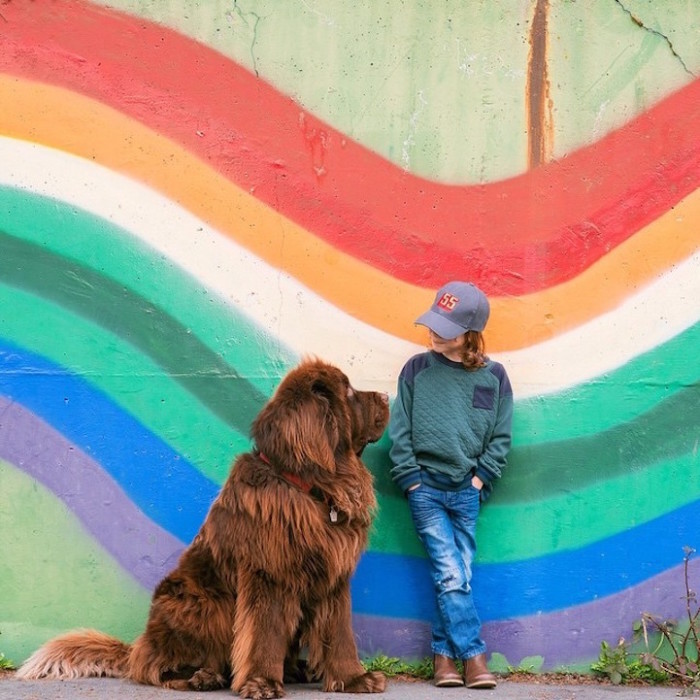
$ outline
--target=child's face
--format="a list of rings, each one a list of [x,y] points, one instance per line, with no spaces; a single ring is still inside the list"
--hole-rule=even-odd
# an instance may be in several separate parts
[[[464,346],[466,333],[459,335],[457,338],[450,340],[442,338],[433,331],[429,329],[429,336],[432,348],[436,352],[443,355],[449,359],[457,362],[461,361],[462,350]]]

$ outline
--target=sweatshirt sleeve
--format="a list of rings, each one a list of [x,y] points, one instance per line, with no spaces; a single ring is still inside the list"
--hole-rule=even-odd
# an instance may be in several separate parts
[[[476,475],[489,487],[495,479],[500,478],[503,469],[507,463],[507,455],[510,449],[511,443],[512,418],[513,412],[513,397],[512,388],[506,372],[502,365],[495,363],[492,372],[499,380],[500,385],[495,425],[489,442],[485,450],[477,459]]]
[[[393,466],[391,470],[391,476],[394,481],[404,493],[412,486],[421,482],[420,471],[413,448],[411,420],[412,410],[412,386],[408,384],[402,371],[398,381],[397,396],[392,407],[389,426],[389,436],[391,441],[390,456]]]

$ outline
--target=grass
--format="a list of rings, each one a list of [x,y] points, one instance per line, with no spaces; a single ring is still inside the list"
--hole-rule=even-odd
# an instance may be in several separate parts
[[[366,671],[382,671],[387,677],[400,678],[407,680],[429,680],[433,678],[433,664],[432,659],[428,658],[415,662],[406,662],[396,657],[389,657],[380,654],[370,659],[363,661],[363,665]]]
[[[10,660],[5,657],[3,653],[0,653],[0,672],[5,671],[10,671],[15,669],[14,664]]]
[[[0,671],[10,671],[15,669],[15,665],[0,652]]]
[[[493,671],[498,677],[512,682],[533,683],[540,685],[609,685],[614,683],[604,674],[578,672],[565,669],[549,671],[542,671],[540,661],[534,657],[516,666],[506,665]],[[389,657],[381,654],[363,661],[363,665],[367,671],[381,671],[391,678],[404,681],[429,681],[434,677],[432,658],[426,658],[421,661],[407,662],[395,657]],[[656,674],[651,674],[635,667],[632,672],[625,677],[625,684],[638,686],[675,685],[669,678]]]

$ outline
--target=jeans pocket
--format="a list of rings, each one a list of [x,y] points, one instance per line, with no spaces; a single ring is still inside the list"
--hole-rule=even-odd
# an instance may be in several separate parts
[[[421,519],[434,510],[435,506],[435,500],[431,493],[431,489],[422,484],[419,487],[407,493],[407,498],[410,511],[415,521]]]
[[[481,504],[481,490],[472,485],[467,491],[468,492],[469,502],[468,506],[473,518],[476,519],[479,513]]]

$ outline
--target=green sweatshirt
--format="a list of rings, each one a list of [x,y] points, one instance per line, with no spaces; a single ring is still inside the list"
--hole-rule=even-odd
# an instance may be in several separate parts
[[[474,475],[483,480],[482,501],[490,494],[493,480],[500,477],[510,447],[513,404],[512,388],[504,367],[499,363],[488,360],[485,367],[468,372],[461,363],[451,361],[438,353],[430,351],[413,356],[404,366],[399,376],[397,396],[392,408],[389,429],[391,442],[392,478],[405,493],[414,484],[423,483],[445,490],[459,490],[469,486]]]

